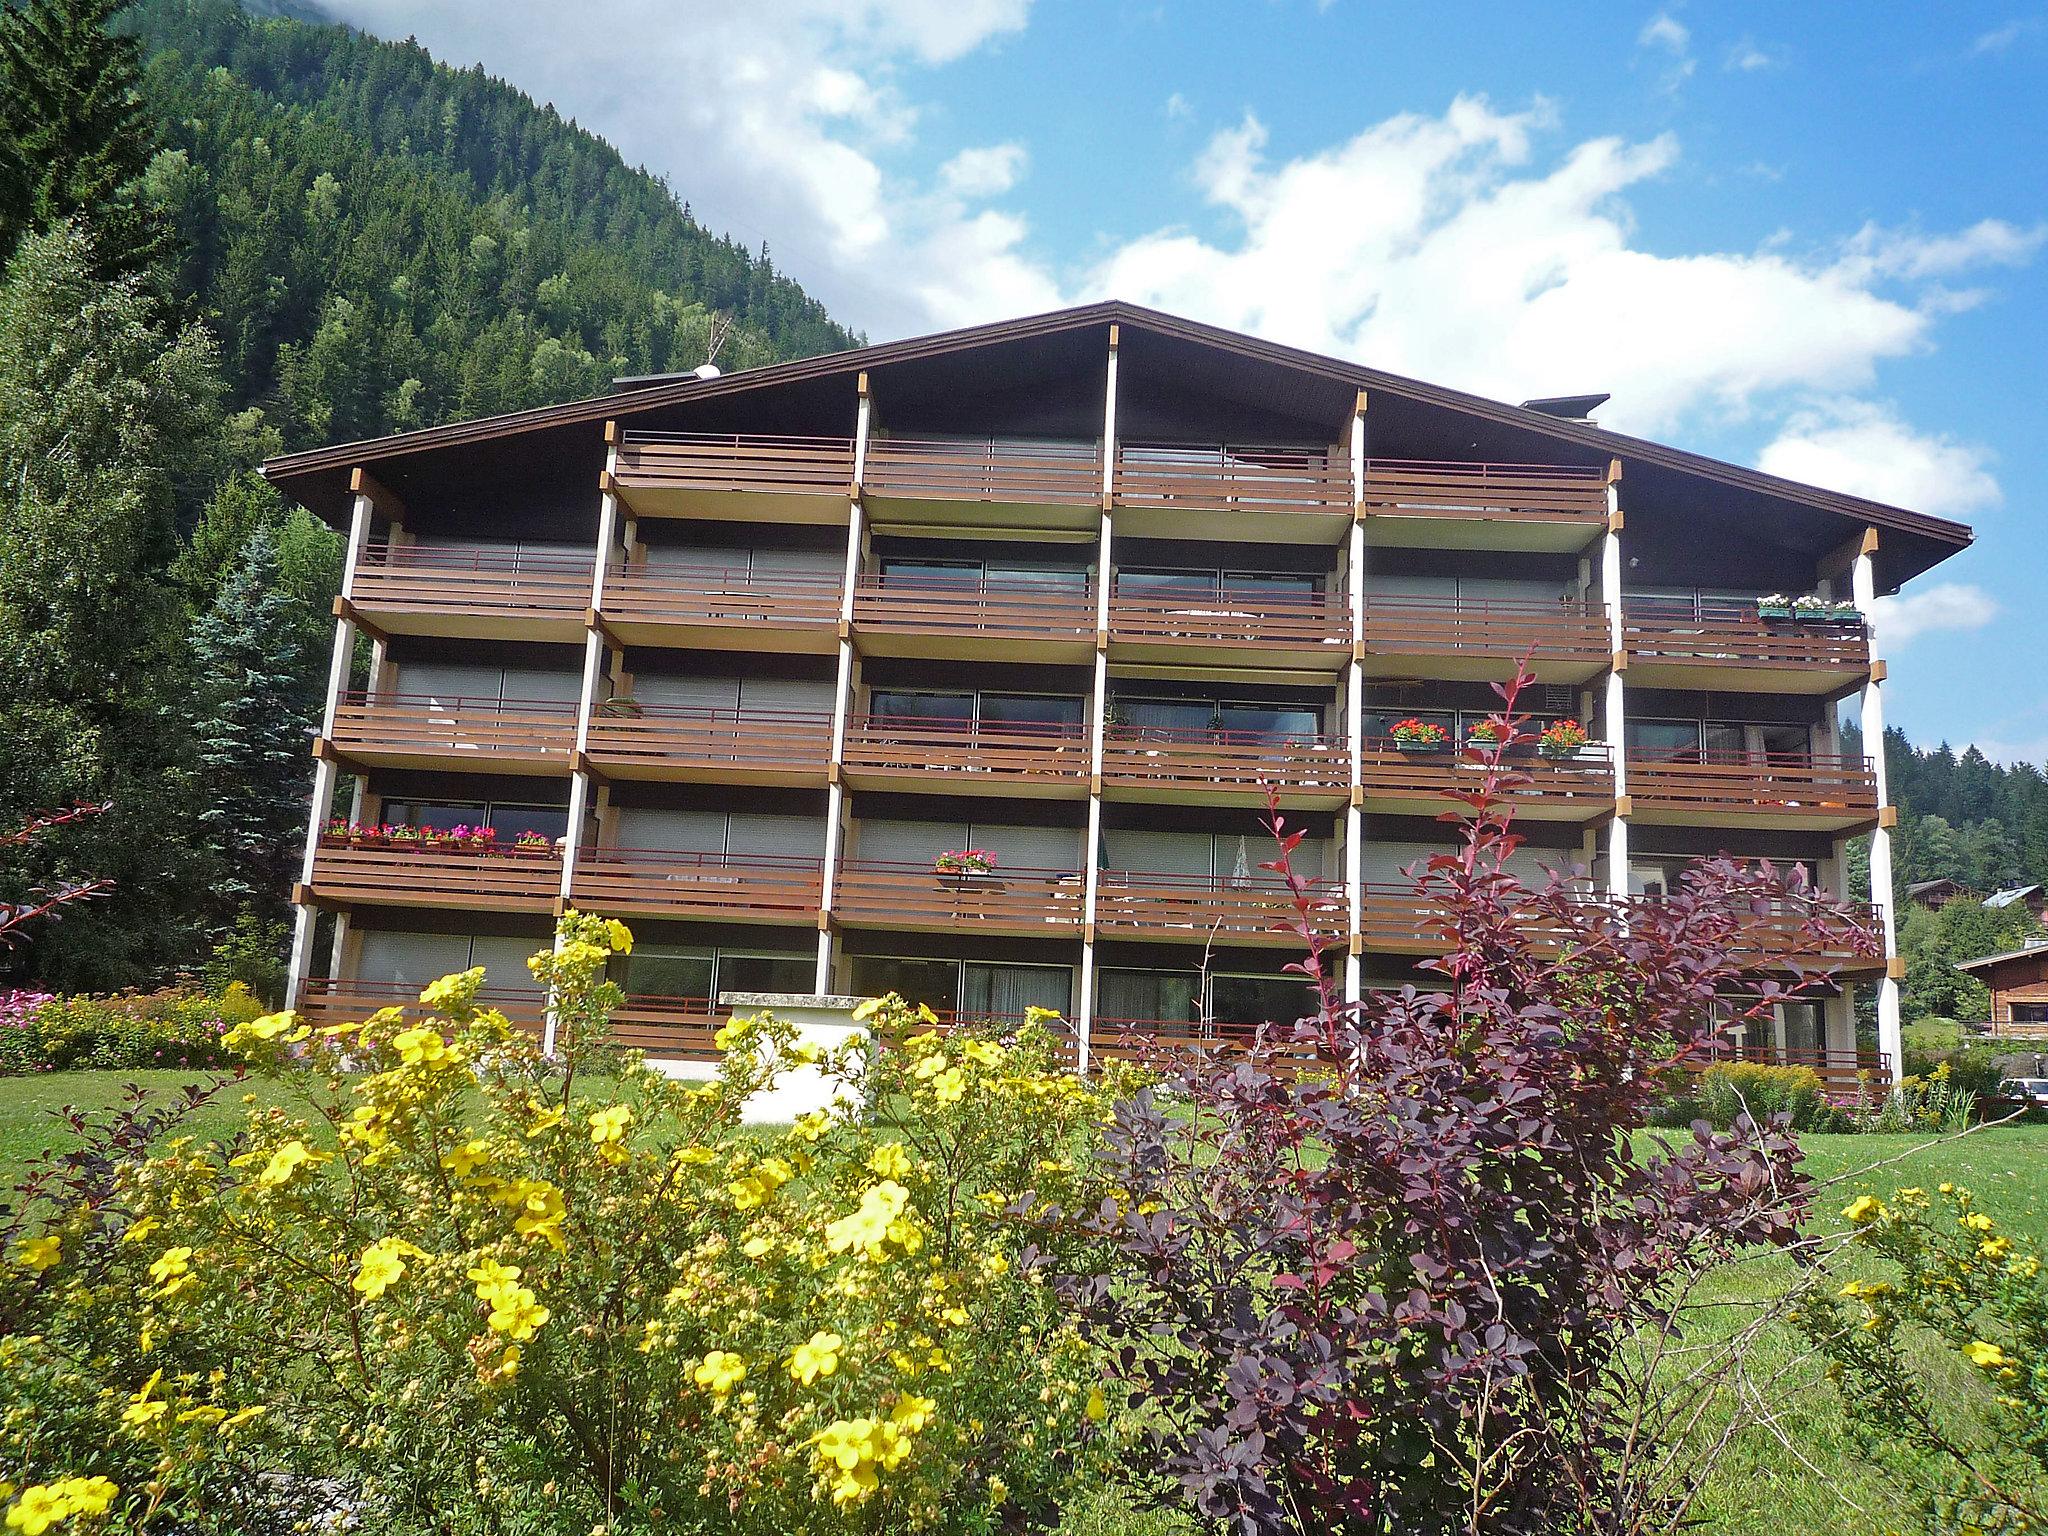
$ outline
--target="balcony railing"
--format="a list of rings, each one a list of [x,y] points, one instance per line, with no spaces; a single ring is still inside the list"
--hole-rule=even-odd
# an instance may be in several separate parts
[[[602,771],[623,777],[715,777],[780,783],[826,781],[831,754],[832,718],[830,712],[733,709],[710,706],[666,706],[611,700],[594,710],[587,739],[590,757]]]
[[[1205,791],[1262,799],[1269,784],[1284,798],[1330,799],[1348,796],[1350,777],[1349,742],[1342,736],[1274,736],[1254,731],[1168,729],[1117,725],[1105,728],[1103,771],[1104,785],[1137,792]]]
[[[1597,523],[1606,519],[1606,479],[1600,469],[1568,466],[1376,459],[1366,462],[1362,503],[1367,513],[1420,515],[1438,518],[1464,518]]]
[[[316,849],[312,892],[316,899],[338,903],[454,907],[474,910],[549,911],[561,883],[561,856],[554,847],[481,849],[395,839],[370,839],[329,834],[322,837]]]
[[[1874,770],[1868,757],[1785,752],[1700,751],[1677,756],[1630,756],[1627,771],[1629,794],[1636,810],[1676,814],[1746,812],[1798,820],[1852,824],[1877,816],[1878,800]]]
[[[1101,457],[1097,446],[1054,442],[999,444],[874,437],[868,443],[862,489],[883,498],[1038,506],[1098,506],[1102,487]]]
[[[1608,619],[1602,604],[1571,600],[1535,602],[1371,594],[1364,601],[1363,638],[1367,654],[1404,657],[1438,657],[1510,662],[1529,654],[1535,663],[1575,663],[1590,667],[1604,666],[1610,658]]]
[[[1097,875],[1097,929],[1135,938],[1177,936],[1235,942],[1297,943],[1289,929],[1296,916],[1291,893],[1284,883],[1263,875],[1243,879],[1104,870]],[[1348,902],[1344,886],[1339,882],[1309,881],[1312,926],[1322,937],[1342,941],[1349,929]]]
[[[718,1011],[710,999],[631,994],[610,1016],[610,1036],[621,1047],[640,1050],[655,1058],[709,1063],[722,1059],[713,1037],[729,1015]]]
[[[680,918],[711,918],[738,921],[814,924],[822,897],[822,858],[742,853],[705,853],[599,847],[580,852],[573,887],[575,899],[580,906],[604,913],[631,912]]]
[[[1437,900],[1405,883],[1366,883],[1362,889],[1360,929],[1362,944],[1368,950],[1430,954],[1444,953],[1452,946],[1446,929],[1447,911]],[[1564,926],[1547,923],[1531,911],[1522,926],[1539,945],[1560,943],[1568,934]],[[1605,905],[1603,899],[1589,892],[1572,896],[1572,905],[1586,917],[1596,916]]]
[[[1118,449],[1113,488],[1115,504],[1126,508],[1194,512],[1298,514],[1349,517],[1353,505],[1349,459],[1320,449],[1246,447],[1239,445],[1199,448],[1174,445],[1121,444]]]
[[[1866,623],[1763,620],[1753,602],[1741,600],[1623,597],[1623,642],[1632,659],[1687,666],[1793,671],[1866,671],[1870,661],[1870,635]]]
[[[966,929],[1024,934],[1068,935],[1079,932],[1083,917],[1084,877],[1080,872],[1023,868],[998,868],[987,873],[935,872],[931,866],[888,861],[850,860],[843,863],[835,879],[834,914],[852,924],[884,927]]]
[[[1569,757],[1543,757],[1531,743],[1514,747],[1502,765],[1505,780],[1497,788],[1503,798],[1521,804],[1529,815],[1578,811],[1589,817],[1614,810],[1615,784],[1611,748],[1605,743],[1588,743]],[[1486,766],[1474,756],[1449,746],[1433,751],[1407,750],[1385,737],[1367,737],[1361,751],[1361,783],[1367,803],[1401,801],[1440,809],[1445,794],[1475,791]]]
[[[338,697],[331,741],[342,754],[363,761],[457,760],[462,767],[485,771],[538,764],[566,770],[575,735],[577,703],[394,693],[367,694],[353,691]]]
[[[297,1011],[303,1021],[316,1027],[344,1023],[358,1023],[384,1008],[399,1008],[408,1023],[417,1023],[433,1013],[418,1001],[420,987],[385,981],[323,978],[307,978],[302,985]],[[535,989],[485,986],[474,995],[477,1008],[499,1010],[515,1027],[538,1036],[544,1027],[546,1009],[544,996]],[[544,941],[535,940],[535,948],[544,947]]]
[[[1697,1071],[1721,1062],[1746,1062],[1775,1066],[1805,1066],[1818,1074],[1827,1097],[1840,1105],[1883,1098],[1893,1080],[1889,1056],[1876,1050],[1827,1047],[1782,1047],[1723,1039],[1706,1046],[1692,1058]]]
[[[1079,724],[991,723],[977,721],[862,714],[848,719],[843,762],[849,777],[901,781],[905,786],[972,792],[1028,786],[1086,787],[1089,752],[1086,729]]]
[[[615,474],[624,489],[671,493],[723,492],[846,498],[853,479],[854,453],[850,438],[757,435],[632,432],[620,446]]]
[[[1226,648],[1234,650],[1294,652],[1328,648],[1336,658],[1347,655],[1351,629],[1348,605],[1341,595],[1330,593],[1294,593],[1226,588],[1213,593],[1171,592],[1118,582],[1112,591],[1109,634],[1116,643]]]
[[[605,618],[619,626],[666,625],[741,631],[743,644],[759,638],[761,625],[783,628],[814,628],[829,634],[840,616],[841,582],[837,577],[818,574],[657,563],[617,563],[607,569],[603,597]]]
[[[382,614],[572,620],[579,622],[590,601],[595,556],[551,551],[380,544],[367,545],[358,563],[352,588],[352,600],[360,608]]]
[[[1762,910],[1743,910],[1738,913],[1738,931],[1731,950],[1744,964],[1770,966],[1799,962],[1805,966],[1850,971],[1882,966],[1882,954],[1870,952],[1880,946],[1881,909],[1870,903],[1850,903],[1840,916],[1830,912],[1823,919],[1814,906],[1791,897],[1768,903]],[[1662,898],[1634,897],[1637,906],[1649,905]]]
[[[853,614],[855,627],[867,633],[1006,642],[1065,642],[1085,645],[1093,640],[1097,601],[1090,583],[1044,585],[965,578],[956,580],[868,573],[856,581]]]
[[[1090,1053],[1095,1060],[1151,1061],[1162,1058],[1245,1050],[1256,1041],[1260,1026],[1212,1021],[1151,1020],[1095,1017],[1090,1028]],[[1272,1031],[1275,1070],[1284,1073],[1313,1065],[1319,1054],[1313,1046],[1285,1038],[1283,1028]],[[1314,1007],[1313,995],[1304,989],[1304,1011]]]

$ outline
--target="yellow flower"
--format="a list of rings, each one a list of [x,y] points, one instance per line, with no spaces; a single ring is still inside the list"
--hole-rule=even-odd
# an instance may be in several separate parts
[[[391,1043],[400,1053],[404,1066],[422,1066],[434,1070],[455,1065],[459,1060],[458,1054],[452,1051],[438,1030],[424,1026],[418,1026],[401,1032],[393,1037]]]
[[[1090,1422],[1099,1423],[1106,1421],[1108,1414],[1108,1407],[1106,1399],[1099,1386],[1091,1388],[1084,1408],[1085,1416]]]
[[[505,1265],[492,1258],[485,1258],[467,1272],[467,1277],[476,1282],[476,1295],[481,1300],[490,1301],[504,1288],[516,1284],[522,1273],[520,1266]]]
[[[528,1341],[551,1317],[550,1309],[538,1303],[534,1293],[522,1286],[507,1285],[500,1288],[491,1299],[492,1309],[488,1319],[490,1329],[520,1342]]]
[[[819,1141],[829,1130],[832,1118],[829,1111],[821,1109],[805,1114],[794,1121],[789,1134],[793,1138],[812,1143]]]
[[[925,1081],[948,1069],[949,1065],[948,1057],[942,1052],[935,1052],[920,1057],[913,1070],[914,1077],[920,1081]],[[929,1036],[921,1036],[913,1038],[920,1041],[929,1038]]]
[[[1978,1252],[1983,1257],[1994,1259],[2004,1258],[2012,1251],[2012,1244],[2009,1238],[2001,1235],[1983,1240],[1979,1245]]]
[[[547,1106],[537,1100],[529,1100],[528,1108],[534,1116],[525,1133],[529,1139],[537,1137],[555,1128],[564,1119],[564,1110],[559,1106]]]
[[[1973,1212],[1960,1218],[1960,1223],[1968,1229],[1979,1232],[1988,1232],[1996,1225],[1990,1217],[1980,1212]]]
[[[160,1223],[154,1216],[143,1218],[130,1225],[122,1234],[120,1240],[123,1244],[142,1241],[159,1227]]]
[[[794,1170],[779,1157],[762,1160],[750,1175],[730,1182],[726,1187],[737,1211],[746,1211],[765,1205],[781,1187],[794,1177]]]
[[[993,1068],[1001,1065],[1006,1057],[1005,1048],[994,1042],[976,1039],[968,1041],[962,1048],[962,1053],[970,1061],[982,1066]]]
[[[937,1406],[936,1400],[906,1392],[899,1400],[891,1415],[891,1423],[905,1434],[915,1434],[923,1431],[934,1416]]]
[[[380,1299],[389,1288],[407,1272],[406,1257],[425,1257],[422,1250],[402,1240],[387,1237],[367,1245],[360,1255],[358,1273],[351,1285],[367,1300]]]
[[[732,1352],[715,1349],[708,1352],[692,1371],[692,1380],[718,1398],[724,1399],[746,1376],[746,1366],[741,1356]]]
[[[152,1394],[161,1380],[163,1373],[160,1367],[137,1393],[133,1395],[122,1413],[122,1423],[131,1429],[140,1430],[167,1414],[169,1406],[165,1401],[153,1399]]]
[[[255,1181],[261,1186],[273,1188],[287,1184],[300,1167],[319,1164],[329,1160],[328,1154],[316,1152],[301,1140],[295,1138],[288,1141],[274,1151]]]
[[[834,1332],[820,1330],[806,1342],[796,1346],[788,1365],[789,1375],[801,1385],[810,1386],[821,1377],[833,1375],[838,1368],[840,1351],[845,1342],[842,1336]]]
[[[773,1247],[772,1240],[764,1236],[757,1234],[747,1238],[741,1247],[742,1254],[751,1259],[758,1259],[769,1253]]]
[[[223,1044],[231,1048],[240,1048],[256,1041],[268,1041],[284,1037],[291,1039],[303,1038],[308,1031],[297,1023],[296,1013],[288,1010],[263,1016],[236,1026],[223,1037]]]
[[[900,1142],[890,1142],[877,1147],[869,1158],[867,1166],[871,1171],[885,1179],[900,1179],[908,1176],[914,1166],[907,1150]]]
[[[451,1172],[458,1178],[466,1178],[485,1161],[489,1151],[488,1142],[480,1138],[474,1138],[442,1155],[440,1162],[441,1167]]]
[[[17,1249],[17,1260],[24,1267],[40,1272],[55,1266],[61,1260],[61,1237],[52,1234],[22,1239]]]
[[[886,1179],[863,1192],[860,1206],[856,1211],[829,1224],[825,1232],[828,1249],[835,1253],[858,1251],[871,1261],[879,1262],[886,1257],[886,1244],[893,1238],[904,1238],[916,1231],[901,1219],[909,1200],[908,1190],[893,1180]],[[908,1249],[917,1245],[903,1240],[899,1245]]]
[[[428,984],[419,995],[419,1001],[427,1007],[438,1012],[458,1010],[472,1004],[485,979],[485,967],[473,967],[463,972],[447,974]]]
[[[630,1105],[618,1104],[597,1110],[589,1116],[590,1138],[593,1144],[601,1145],[620,1142],[634,1117]]]
[[[633,947],[633,939],[630,929],[622,922],[611,918],[605,922],[605,930],[611,949],[617,954],[631,954]]]
[[[31,1485],[23,1489],[14,1504],[8,1509],[5,1522],[7,1529],[21,1532],[23,1536],[39,1536],[76,1516],[97,1517],[106,1514],[119,1490],[116,1485],[103,1476],[62,1478],[48,1485]]]
[[[958,1068],[950,1068],[933,1078],[930,1085],[935,1102],[941,1105],[947,1105],[959,1102],[964,1095],[966,1087],[966,1080]]]
[[[194,1251],[191,1247],[181,1245],[168,1248],[149,1266],[148,1272],[161,1288],[161,1294],[168,1296],[197,1281],[197,1277],[190,1273],[190,1260]]]
[[[2013,1359],[1995,1344],[1980,1340],[1975,1340],[1965,1347],[1963,1352],[1972,1364],[1985,1369],[1994,1369],[2014,1363]]]
[[[1881,1203],[1874,1197],[1866,1194],[1856,1198],[1842,1213],[1849,1221],[1859,1223],[1865,1222],[1876,1216],[1882,1209]]]

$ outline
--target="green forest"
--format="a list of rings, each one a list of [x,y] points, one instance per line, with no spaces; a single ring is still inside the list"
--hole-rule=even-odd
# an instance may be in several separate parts
[[[768,259],[702,228],[676,193],[585,131],[501,81],[436,64],[423,49],[304,19],[252,14],[224,0],[28,0],[0,15],[0,723],[0,832],[44,808],[107,803],[112,809],[5,853],[0,901],[93,874],[116,886],[0,958],[11,974],[70,989],[145,985],[180,972],[273,985],[309,770],[305,748],[324,682],[339,555],[331,533],[281,502],[255,471],[270,453],[602,392],[614,376],[690,368],[712,356],[733,368],[860,344]],[[1950,877],[1977,891],[2048,878],[2048,775],[1946,747],[1923,749],[1888,733],[1900,882]],[[1911,1016],[1981,1017],[1983,992],[1949,962],[2018,942],[2030,918],[1967,904],[1903,916]]]

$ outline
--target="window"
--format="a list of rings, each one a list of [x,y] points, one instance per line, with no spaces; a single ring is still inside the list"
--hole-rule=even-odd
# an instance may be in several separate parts
[[[1047,1008],[1064,1016],[1071,1010],[1072,972],[1068,967],[880,956],[854,956],[850,967],[854,990],[861,995],[880,995],[893,991],[912,1004],[924,1003],[942,1013],[953,1013],[966,1018],[1022,1020],[1031,1007]]]
[[[1042,588],[1057,591],[1077,591],[1086,587],[1092,571],[1084,566],[1066,566],[1037,561],[997,559],[985,560],[939,560],[886,556],[880,561],[884,583],[957,589],[986,581],[990,586]]]
[[[425,827],[446,831],[458,826],[487,826],[495,831],[500,842],[509,842],[526,832],[534,832],[553,842],[567,835],[568,820],[567,808],[480,801],[390,801],[383,808],[382,820],[389,824]]]
[[[716,977],[718,994],[734,992],[789,993],[811,993],[815,989],[816,965],[814,957],[799,955],[767,954],[736,954],[721,952],[718,957]]]
[[[1222,700],[1133,698],[1118,697],[1113,706],[1123,722],[1139,730],[1230,733],[1233,737],[1268,742],[1286,742],[1318,737],[1322,732],[1323,711],[1314,706]]]
[[[1825,1029],[1820,1002],[1808,1000],[1780,1004],[1784,1050],[1793,1053],[1819,1053],[1825,1046]]]
[[[1290,1024],[1314,1009],[1317,997],[1304,978],[1275,976],[1217,975],[1211,979],[1211,1016],[1219,1024],[1249,1028],[1269,1023]]]
[[[2048,1002],[2014,1002],[2009,1005],[2010,1020],[2014,1023],[2037,1024],[2048,1025]]]
[[[983,724],[1078,728],[1083,720],[1084,700],[1078,696],[994,693],[979,694],[877,689],[871,694],[870,713],[879,718],[965,726],[978,722]]]
[[[1096,1015],[1101,1019],[1197,1023],[1201,1017],[1197,1003],[1198,973],[1191,971],[1152,971],[1105,968],[1098,974]]]
[[[726,992],[809,993],[815,988],[815,961],[811,956],[784,954],[751,954],[688,949],[667,949],[641,944],[623,963],[622,988],[631,996],[713,1001]]]
[[[1630,720],[1627,737],[1630,756],[1642,760],[1672,762],[1698,761],[1767,763],[1805,760],[1811,754],[1811,731],[1807,725],[1792,723],[1680,720]]]
[[[850,971],[852,990],[861,996],[881,996],[893,992],[914,1006],[922,1002],[942,1014],[957,1010],[959,994],[959,962],[950,960],[860,955],[851,958]]]

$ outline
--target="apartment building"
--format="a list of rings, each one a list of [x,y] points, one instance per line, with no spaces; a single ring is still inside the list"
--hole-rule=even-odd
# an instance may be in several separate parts
[[[298,906],[293,1001],[314,1016],[406,1002],[432,976],[481,962],[508,1013],[545,1028],[524,964],[565,904],[629,919],[640,941],[622,971],[621,1036],[659,1056],[703,1056],[726,991],[898,992],[964,1016],[1060,1010],[1080,1065],[1159,1040],[1224,1040],[1307,1008],[1259,822],[1268,785],[1308,836],[1298,857],[1347,994],[1407,980],[1442,942],[1402,872],[1455,836],[1436,816],[1474,771],[1456,752],[1523,654],[1540,680],[1524,702],[1548,736],[1524,755],[1516,865],[1534,880],[1558,869],[1592,902],[1656,901],[1703,854],[1797,862],[1842,894],[1850,842],[1867,837],[1883,962],[1800,952],[1798,912],[1758,914],[1742,942],[1760,973],[1801,960],[1844,967],[1826,996],[1785,1007],[1744,1053],[1812,1064],[1840,1087],[1900,1060],[1883,763],[1844,750],[1839,721],[1853,699],[1865,745],[1882,740],[1885,668],[1863,620],[1873,602],[1969,543],[1968,528],[1608,432],[1582,418],[1585,398],[1510,406],[1114,302],[738,373],[624,381],[612,396],[283,457],[266,467],[274,484],[347,535],[347,561]],[[1875,990],[1878,1046],[1858,1048],[1856,998]],[[370,642],[366,688],[351,669],[360,636]]]

